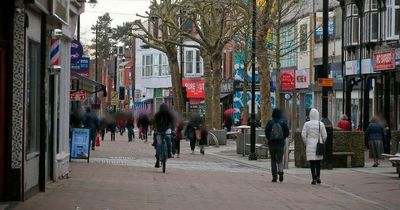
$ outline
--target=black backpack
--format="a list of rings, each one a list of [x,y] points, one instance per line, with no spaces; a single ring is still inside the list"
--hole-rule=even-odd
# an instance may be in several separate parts
[[[285,139],[282,126],[281,126],[280,122],[278,122],[274,121],[272,127],[270,136],[270,140],[273,141],[283,141]]]

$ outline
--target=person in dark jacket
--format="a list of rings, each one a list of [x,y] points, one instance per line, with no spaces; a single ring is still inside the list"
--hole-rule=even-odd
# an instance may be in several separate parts
[[[273,119],[268,122],[265,130],[265,134],[268,141],[269,149],[271,157],[271,162],[272,182],[277,182],[277,174],[279,174],[279,181],[282,182],[283,180],[283,160],[285,141],[289,134],[289,130],[288,126],[282,118],[282,114],[280,109],[274,109],[272,115]]]
[[[196,131],[199,127],[202,122],[202,120],[200,116],[192,113],[191,117],[190,115],[190,120],[186,127],[185,134],[186,138],[190,141],[190,144],[191,154],[194,154],[196,143]]]
[[[205,145],[207,145],[208,132],[205,125],[201,124],[198,129],[200,130],[201,138],[199,141],[200,152],[203,156],[205,153]]]
[[[171,150],[172,145],[171,144],[171,140],[172,132],[174,128],[174,119],[172,114],[169,110],[168,106],[165,104],[161,104],[160,107],[159,112],[155,114],[154,121],[154,126],[155,132],[153,146],[155,147],[156,151],[156,162],[155,167],[158,168],[160,167],[159,156],[161,152],[162,146],[162,137],[166,138],[166,141],[168,149],[168,158],[172,157]]]
[[[177,156],[175,157],[179,158],[180,152],[180,142],[183,138],[182,132],[184,128],[184,124],[181,120],[181,122],[179,122],[176,128],[176,129],[172,144],[173,144],[173,150],[172,148],[173,157],[176,153]]]
[[[133,141],[134,137],[135,139],[134,128],[134,119],[133,115],[129,115],[127,121],[126,120],[126,125],[128,132],[128,140],[129,142]]]
[[[137,127],[139,128],[140,134],[139,133],[140,138],[146,142],[147,142],[148,134],[148,130],[150,123],[150,121],[147,115],[145,114],[141,114],[137,122]]]
[[[107,125],[106,126],[106,121],[105,117],[102,117],[100,120],[100,130],[101,140],[104,141],[105,133],[106,133],[106,129]]]
[[[86,129],[87,127],[90,131],[90,139],[92,150],[95,150],[95,143],[97,131],[99,130],[100,126],[99,121],[95,113],[92,113],[90,108],[88,106],[86,109],[86,113],[84,116],[84,124]]]
[[[383,143],[385,139],[385,134],[383,126],[379,123],[379,119],[375,116],[373,116],[365,132],[365,144],[366,146],[369,150],[369,156],[374,159],[374,162],[373,167],[377,167],[379,164],[379,160],[381,157],[382,152],[383,154]]]

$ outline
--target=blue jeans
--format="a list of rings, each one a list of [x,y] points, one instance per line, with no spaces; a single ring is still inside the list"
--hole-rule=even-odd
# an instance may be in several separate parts
[[[127,126],[128,132],[128,137],[129,141],[132,141],[133,139],[134,137],[135,139],[134,130],[133,126]]]
[[[156,137],[156,158],[159,159],[159,155],[161,154],[162,150],[162,139],[163,137],[167,139],[166,140],[168,151],[168,156],[170,156],[171,152],[172,145],[171,144],[171,135],[169,134],[165,135],[157,134]]]

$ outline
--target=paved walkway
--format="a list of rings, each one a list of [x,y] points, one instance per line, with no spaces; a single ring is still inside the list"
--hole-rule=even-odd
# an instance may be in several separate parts
[[[181,210],[214,209],[218,210],[231,209],[310,209],[314,210],[323,209],[363,209],[400,209],[400,181],[394,173],[394,168],[386,164],[380,168],[342,169],[326,170],[322,171],[323,185],[310,186],[309,170],[291,167],[286,172],[284,183],[270,183],[269,162],[265,160],[250,161],[234,153],[235,146],[234,142],[229,141],[227,146],[206,148],[206,155],[200,155],[198,149],[196,155],[190,155],[189,142],[181,141],[182,153],[181,158],[169,159],[167,165],[167,173],[163,174],[160,169],[154,169],[154,152],[150,142],[146,143],[142,141],[127,142],[127,137],[118,135],[116,142],[110,142],[107,138],[102,144],[92,155],[90,164],[76,160],[71,163],[71,175],[69,179],[49,184],[46,192],[37,194],[27,201],[18,205],[15,209],[49,210],[60,209],[79,209],[83,210],[92,209],[105,210],[129,209],[148,210]]]

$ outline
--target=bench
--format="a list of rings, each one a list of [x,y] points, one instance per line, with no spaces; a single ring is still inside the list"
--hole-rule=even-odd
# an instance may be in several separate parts
[[[388,160],[391,161],[393,166],[397,167],[396,168],[396,171],[399,175],[399,179],[400,177],[400,154],[399,156],[393,157]]]
[[[337,156],[347,156],[347,168],[351,168],[352,166],[352,156],[356,153],[352,152],[333,152],[332,155]]]
[[[256,153],[257,157],[265,157],[267,160],[269,156],[268,153],[268,146],[267,146],[263,144],[256,143],[255,145]],[[260,151],[265,150],[265,156],[260,154],[262,154],[262,152]],[[249,147],[250,149],[251,144],[248,144],[247,142],[246,147]]]

